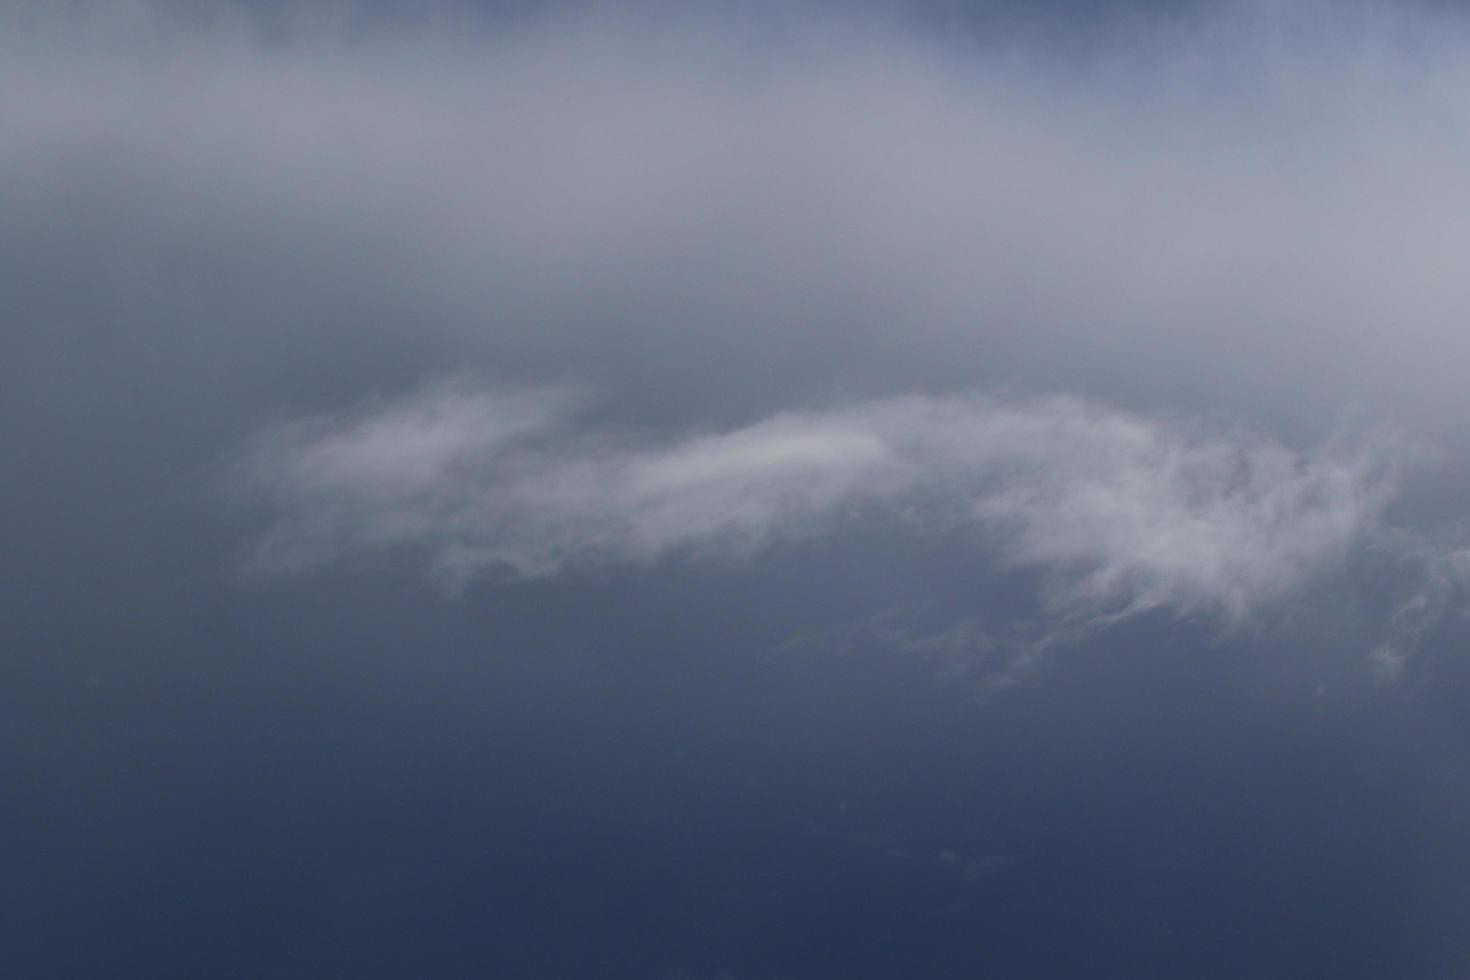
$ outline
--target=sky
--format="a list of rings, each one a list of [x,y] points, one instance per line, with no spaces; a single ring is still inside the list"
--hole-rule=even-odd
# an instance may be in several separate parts
[[[1470,969],[1470,397],[1470,276],[1470,20],[1440,3],[901,2],[694,3],[0,0],[0,975],[22,978],[402,978],[782,980],[1446,978]]]

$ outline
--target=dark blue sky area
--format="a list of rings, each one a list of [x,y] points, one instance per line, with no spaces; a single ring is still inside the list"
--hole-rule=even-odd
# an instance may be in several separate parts
[[[242,599],[195,593],[84,623],[9,598],[11,628],[32,637],[6,688],[8,743],[27,754],[5,810],[6,966],[13,976],[704,977],[1438,977],[1454,972],[1456,921],[1466,909],[1462,705],[1427,687],[1375,697],[1370,680],[1275,645],[1212,641],[1196,627],[1146,620],[1073,652],[1041,681],[987,695],[932,661],[854,642],[779,647],[779,637],[873,601],[877,575],[853,571],[810,585],[825,567],[872,568],[897,576],[944,562],[876,547],[779,560],[691,584],[657,574],[622,583],[524,589],[459,604],[417,597],[401,583],[360,583]]]

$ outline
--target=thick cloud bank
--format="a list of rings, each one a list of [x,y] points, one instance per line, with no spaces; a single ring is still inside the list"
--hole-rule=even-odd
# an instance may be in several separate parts
[[[1387,437],[1336,442],[1307,453],[1294,452],[1266,437],[1236,430],[1208,431],[1064,398],[1015,402],[970,398],[909,398],[866,403],[822,412],[781,414],[740,429],[657,443],[580,428],[566,398],[539,392],[508,394],[445,387],[344,419],[303,421],[268,434],[247,464],[248,474],[286,513],[259,549],[258,564],[295,565],[385,548],[426,551],[434,567],[460,578],[482,567],[534,578],[576,566],[704,553],[747,553],[769,542],[832,528],[873,508],[894,512],[920,531],[971,534],[1007,564],[1044,569],[1057,585],[1056,601],[1064,610],[1125,613],[1164,607],[1179,613],[1210,612],[1234,621],[1344,563],[1354,545],[1375,529],[1395,487],[1398,449]]]
[[[778,20],[697,6],[683,16],[547,14],[510,23],[448,14],[403,31],[310,5],[293,17],[176,15],[165,5],[31,5],[28,29],[8,31],[0,71],[0,199],[16,282],[5,285],[7,319],[49,325],[86,309],[117,329],[255,362],[409,342],[435,367],[486,369],[515,386],[584,381],[646,392],[697,425],[706,409],[757,416],[846,393],[864,397],[994,386],[1083,393],[1122,405],[1228,413],[1321,435],[1351,409],[1442,434],[1470,422],[1461,393],[1470,297],[1463,268],[1470,119],[1463,97],[1468,34],[1449,16],[1346,5],[1232,5],[1098,43],[1073,60],[997,37],[942,43],[932,33],[801,6]]]

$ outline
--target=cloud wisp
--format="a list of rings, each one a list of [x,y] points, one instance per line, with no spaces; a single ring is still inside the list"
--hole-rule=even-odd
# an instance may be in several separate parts
[[[620,563],[742,555],[886,514],[969,535],[983,560],[1038,574],[1058,614],[1095,618],[1158,609],[1240,622],[1348,563],[1399,487],[1393,437],[1330,438],[1346,414],[1400,426],[1416,442],[1451,443],[1469,422],[1460,374],[1470,299],[1461,270],[1470,228],[1461,216],[1467,160],[1463,21],[1360,6],[1233,4],[1098,44],[1085,59],[1020,40],[939,41],[934,32],[797,4],[779,29],[707,7],[671,25],[637,2],[599,13],[560,7],[504,20],[451,3],[400,31],[396,19],[305,3],[267,18],[247,4],[29,4],[0,31],[0,146],[0,249],[16,259],[0,277],[8,390],[61,391],[47,373],[76,374],[75,390],[128,391],[159,376],[160,415],[193,419],[192,405],[217,403],[224,441],[279,404],[339,404],[443,373],[496,378],[495,390],[448,386],[341,418],[306,420],[263,436],[246,469],[276,515],[253,563],[274,568],[412,552],[451,582],[498,574],[530,579]],[[647,397],[649,433],[592,426],[570,395],[536,388],[545,378]],[[1425,601],[1397,617],[1402,635],[1426,631],[1459,573],[1424,559]],[[1248,418],[1252,432],[1183,422],[1181,418]],[[953,398],[934,393],[1005,389],[1015,398]],[[1397,514],[1407,526],[1443,523],[1445,515]]]
[[[436,570],[460,582],[478,573],[534,578],[618,563],[749,555],[768,545],[834,530],[873,514],[896,515],[920,532],[969,534],[986,559],[1044,573],[1052,609],[1065,615],[1112,616],[1161,609],[1237,622],[1343,564],[1354,545],[1376,526],[1395,489],[1402,446],[1379,432],[1299,452],[1261,434],[1141,415],[1074,398],[909,397],[865,402],[821,411],[779,413],[740,428],[658,441],[583,424],[566,392],[504,392],[446,385],[345,417],[303,420],[264,433],[244,463],[251,484],[272,502],[278,520],[254,552],[255,567],[282,569],[382,552],[418,552]]]

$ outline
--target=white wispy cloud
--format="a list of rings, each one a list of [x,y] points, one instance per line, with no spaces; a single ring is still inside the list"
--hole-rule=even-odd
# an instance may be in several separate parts
[[[1145,416],[1074,398],[913,397],[873,401],[820,411],[780,413],[741,428],[660,441],[604,431],[579,421],[575,399],[549,391],[504,393],[449,385],[345,417],[305,420],[264,433],[244,464],[250,480],[274,505],[277,520],[254,554],[257,568],[289,568],[380,552],[415,553],[459,581],[481,572],[530,578],[616,563],[750,554],[769,544],[836,529],[871,510],[902,514],[918,528],[972,535],[978,556],[1045,573],[1051,605],[1058,613],[1116,616],[1159,608],[1238,621],[1343,563],[1360,536],[1374,528],[1395,490],[1402,446],[1388,434],[1373,433],[1301,451],[1251,431]]]
[[[935,35],[797,3],[774,33],[711,7],[671,25],[637,4],[498,20],[451,1],[408,29],[357,4],[293,3],[276,16],[251,3],[35,2],[0,9],[0,247],[0,313],[13,325],[4,360],[30,379],[93,363],[79,351],[123,351],[95,371],[125,388],[164,369],[184,394],[254,418],[280,401],[349,398],[431,372],[458,369],[529,385],[548,377],[647,391],[672,439],[589,426],[568,393],[444,388],[342,417],[304,421],[264,436],[247,467],[278,518],[256,552],[257,567],[304,566],[356,556],[414,553],[451,580],[492,574],[535,577],[609,564],[744,553],[855,523],[870,508],[971,535],[982,558],[1040,572],[1057,614],[1098,618],[1160,608],[1237,622],[1350,561],[1355,543],[1378,527],[1395,486],[1396,441],[1375,435],[1314,442],[1347,414],[1392,421],[1426,442],[1452,441],[1470,420],[1462,377],[1470,297],[1462,267],[1470,229],[1457,208],[1469,171],[1465,19],[1405,5],[1233,3],[1100,43],[1087,59],[1019,41],[935,43]],[[1406,643],[1459,599],[1433,561],[1416,559],[1425,586],[1389,631]],[[1085,391],[1100,401],[882,396],[1003,387],[1014,392]],[[782,412],[836,391],[852,394],[846,408]],[[1256,432],[1180,422],[1180,418],[1249,417]],[[696,431],[708,418],[760,419],[746,428]],[[1176,416],[1128,414],[1107,404],[1174,408]]]
[[[1393,534],[1395,556],[1406,570],[1407,592],[1395,605],[1385,624],[1381,641],[1369,654],[1375,672],[1385,679],[1396,679],[1404,670],[1412,657],[1448,616],[1465,613],[1470,592],[1470,545],[1466,544],[1463,534],[1451,531],[1437,537],[1409,533]]]

